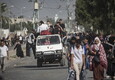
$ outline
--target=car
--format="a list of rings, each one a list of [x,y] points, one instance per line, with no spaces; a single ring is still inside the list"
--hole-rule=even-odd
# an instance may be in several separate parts
[[[49,62],[50,63],[54,63],[55,61],[59,62],[61,66],[64,66],[65,64],[65,60],[63,56],[64,56],[63,51],[63,47],[60,35],[56,34],[52,34],[54,35],[41,35],[36,38],[36,51],[37,65],[38,67],[42,67],[42,64],[45,63]]]

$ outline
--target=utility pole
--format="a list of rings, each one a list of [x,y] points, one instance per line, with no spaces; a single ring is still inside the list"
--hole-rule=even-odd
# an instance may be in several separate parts
[[[22,30],[22,17],[23,19],[22,11],[22,7],[21,9],[21,13],[20,20],[21,18],[20,26],[21,32]]]
[[[12,7],[11,5],[9,9],[8,7],[9,13],[9,18],[11,18],[11,10],[10,9],[14,7],[13,4]],[[9,20],[9,22],[9,33],[10,31],[11,24]]]
[[[70,5],[70,0],[67,0],[66,3],[67,16],[67,24],[70,29],[70,13],[69,9]]]
[[[22,21],[23,23],[23,16],[24,18],[23,13],[23,11],[22,10],[26,8],[27,7],[22,7],[21,9],[21,17],[20,15],[21,23],[20,21],[21,25],[20,23],[21,28],[21,32],[23,28]]]
[[[34,6],[33,19],[33,29],[36,29],[37,25],[37,23],[39,20],[39,0],[35,0],[34,2]]]
[[[11,16],[11,14],[10,16],[11,12],[9,8],[9,19]],[[10,28],[11,24],[10,26],[10,21],[8,21],[9,25],[9,31],[10,33]]]
[[[61,1],[65,1],[66,3],[66,9],[65,9],[67,12],[67,25],[69,29],[70,26],[70,9],[69,11],[70,5],[70,0],[59,0]]]

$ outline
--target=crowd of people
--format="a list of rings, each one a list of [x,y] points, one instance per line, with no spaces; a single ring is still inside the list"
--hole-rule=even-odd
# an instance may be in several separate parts
[[[35,44],[37,36],[42,35],[48,35],[55,34],[59,34],[61,37],[62,38],[66,35],[65,28],[65,24],[64,24],[62,19],[59,19],[59,22],[58,20],[54,26],[50,21],[47,21],[46,23],[42,21],[39,22],[37,28],[37,30],[35,30],[33,29],[30,34],[29,34],[27,38],[26,49],[26,56],[30,56],[30,50],[32,47],[33,55],[34,53],[34,57],[36,60],[35,48]]]
[[[21,45],[23,42],[21,34],[20,36],[14,36],[14,38],[11,39],[15,39],[13,40],[14,41],[14,43],[10,43],[9,38],[5,38],[4,37],[0,39],[0,66],[1,66],[1,70],[3,72],[5,71],[5,67],[7,66],[5,64],[7,60],[9,60],[9,49],[12,49],[11,47],[14,47],[14,49],[16,49],[16,56],[21,58],[24,57],[23,51]],[[11,41],[12,41],[12,40]],[[15,40],[15,41],[14,40]]]
[[[63,23],[62,19],[61,19],[53,26],[50,21],[47,21],[47,23],[45,23],[42,21],[41,20],[38,24],[37,30],[32,30],[29,35],[25,37],[21,35],[18,36],[16,33],[13,37],[10,38],[9,35],[6,39],[5,37],[0,38],[0,63],[2,72],[6,71],[5,70],[5,63],[7,58],[9,61],[9,55],[8,50],[9,52],[9,47],[14,47],[14,51],[16,48],[16,57],[24,58],[22,57],[24,57],[24,53],[22,48],[22,44],[25,43],[26,43],[26,56],[30,56],[31,52],[30,54],[31,47],[34,55],[35,60],[36,58],[35,49],[35,45],[36,37],[40,35],[44,35],[55,34],[60,34],[61,37],[63,37],[65,32],[64,31],[65,25]]]
[[[65,26],[61,18],[54,26],[50,23],[52,22],[47,21],[47,24],[42,21],[40,21],[38,28],[37,26],[37,31],[33,30],[32,33],[30,33],[29,37],[28,37],[26,49],[27,56],[30,56],[30,48],[32,48],[34,55],[35,59],[36,58],[35,53],[35,46],[34,42],[37,36],[42,35],[59,34],[61,34],[60,35],[62,39],[63,45],[66,51],[64,51],[67,57],[68,63],[69,68],[74,69],[76,73],[76,80],[80,80],[81,78],[81,71],[82,73],[85,68],[85,70],[88,69],[94,72],[93,73],[94,80],[104,80],[104,71],[106,70],[107,75],[111,76],[111,79],[114,80],[114,66],[115,68],[114,61],[115,58],[114,53],[114,48],[115,38],[113,38],[113,40],[109,41],[110,35],[95,34],[90,32],[82,33],[75,33],[71,35],[72,34],[66,34],[65,30]],[[111,58],[111,59],[109,59],[110,57],[108,56],[112,55]]]
[[[112,35],[104,35],[100,34],[100,35],[95,34],[86,32],[87,33],[77,33],[64,37],[63,41],[66,49],[67,57],[69,65],[69,69],[74,69],[76,73],[76,80],[84,80],[82,74],[83,76],[83,71],[86,72],[83,70],[89,69],[87,70],[93,71],[93,76],[94,80],[104,80],[104,73],[105,73],[104,71],[106,70],[106,74],[111,77],[112,80],[114,80],[115,70],[115,36],[112,37]]]
[[[112,80],[114,80],[115,71],[115,34],[113,39],[109,39],[113,36],[111,35],[94,34],[93,32],[75,33],[67,34],[65,30],[65,24],[64,24],[62,19],[61,19],[54,25],[49,21],[46,22],[48,23],[45,23],[42,21],[39,22],[36,30],[32,30],[28,36],[26,38],[26,56],[30,56],[30,51],[32,47],[33,54],[35,59],[36,59],[36,53],[35,48],[36,50],[35,44],[37,36],[42,35],[58,34],[61,36],[63,45],[65,51],[64,52],[68,61],[68,69],[72,69],[75,71],[76,75],[76,80],[83,80],[83,79],[82,75],[84,70],[89,69],[87,70],[93,71],[93,76],[94,80],[104,80],[104,71],[106,70],[107,75],[111,77]],[[5,70],[4,63],[6,57],[9,58],[8,52],[8,48],[6,43],[4,39],[1,40],[0,49],[0,62],[2,71],[4,71]],[[17,57],[24,57],[23,51],[21,45],[22,43],[23,45],[23,38],[20,34],[20,36],[16,36],[12,39],[12,43],[13,45],[16,44],[14,48],[15,50],[16,48],[16,53]]]

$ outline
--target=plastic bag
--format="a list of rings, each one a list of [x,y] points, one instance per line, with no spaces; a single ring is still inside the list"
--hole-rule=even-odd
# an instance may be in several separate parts
[[[67,80],[76,80],[76,72],[72,69],[70,69],[69,72]]]

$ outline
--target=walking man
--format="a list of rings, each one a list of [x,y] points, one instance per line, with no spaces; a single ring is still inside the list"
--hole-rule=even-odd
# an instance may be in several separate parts
[[[8,51],[8,47],[6,46],[4,41],[1,41],[0,48],[0,63],[2,72],[6,71],[5,70],[5,64],[6,58],[9,59]]]
[[[30,56],[30,49],[31,47],[34,55],[35,60],[36,59],[35,48],[35,30],[32,30],[32,31],[28,37],[26,47],[26,56]]]
[[[84,62],[85,64],[85,59],[84,52],[83,48],[82,48],[80,40],[77,40],[75,45],[76,46],[72,47],[71,52],[71,69],[74,69],[76,73],[76,80],[80,80],[80,75],[83,64]]]

